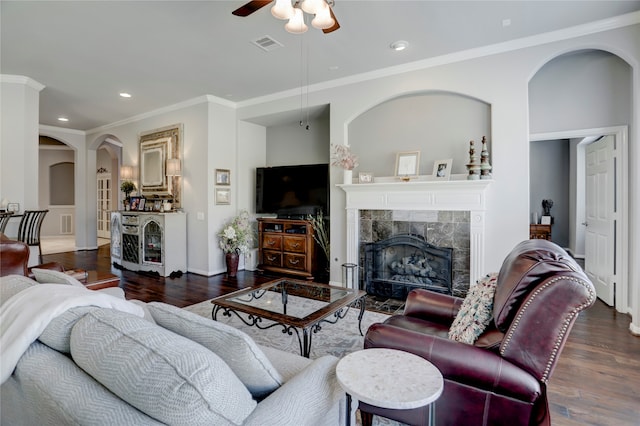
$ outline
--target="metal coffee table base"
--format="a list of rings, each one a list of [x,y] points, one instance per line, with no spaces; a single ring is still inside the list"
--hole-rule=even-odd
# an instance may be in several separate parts
[[[298,327],[271,320],[272,324],[264,325],[262,317],[252,314],[237,311],[231,308],[215,305],[212,311],[212,319],[217,321],[217,315],[221,310],[223,316],[229,317],[234,314],[245,324],[249,326],[253,326],[264,330],[279,326],[283,328],[282,332],[292,336],[294,332],[298,339],[301,356],[309,358],[312,342],[312,335],[321,331],[323,323],[336,324],[340,319],[344,318],[351,307],[359,307],[358,324],[360,335],[363,336],[361,325],[362,320],[365,310],[365,296],[359,298],[350,305],[344,307],[335,312],[327,318],[322,319],[305,327]]]

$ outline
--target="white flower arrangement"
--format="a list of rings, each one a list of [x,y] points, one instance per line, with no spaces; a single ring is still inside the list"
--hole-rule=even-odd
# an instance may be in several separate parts
[[[346,170],[352,170],[359,165],[357,156],[351,152],[350,147],[346,145],[337,145],[331,144],[331,165],[334,166],[340,167]]]
[[[245,253],[249,250],[253,239],[251,227],[249,220],[249,214],[246,210],[242,210],[239,215],[234,218],[222,229],[218,235],[219,239],[219,245],[224,253]]]

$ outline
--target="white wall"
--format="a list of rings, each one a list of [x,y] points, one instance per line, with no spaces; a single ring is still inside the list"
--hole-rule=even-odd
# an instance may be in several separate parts
[[[0,200],[6,199],[11,203],[19,203],[21,211],[28,209],[38,209],[38,170],[33,161],[38,158],[38,146],[39,92],[45,87],[39,83],[27,77],[7,75],[0,75]]]
[[[75,152],[68,148],[57,148],[41,148],[39,151],[39,190],[39,205],[41,209],[50,209],[43,221],[41,232],[43,237],[60,235],[60,216],[64,214],[75,215],[75,209],[74,205],[60,206],[50,206],[50,181],[49,170],[52,165],[63,162],[74,162]],[[75,185],[70,187],[65,187],[54,182],[54,185],[57,191],[75,191]]]

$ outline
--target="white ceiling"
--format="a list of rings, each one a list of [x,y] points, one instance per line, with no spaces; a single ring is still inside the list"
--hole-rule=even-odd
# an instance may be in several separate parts
[[[303,36],[288,34],[283,27],[285,22],[271,17],[269,5],[243,19],[230,13],[246,1],[13,1],[1,0],[0,5],[1,23],[0,70],[2,74],[27,76],[45,85],[40,98],[40,124],[88,130],[206,94],[216,96],[243,105],[256,98],[288,91],[294,93],[306,85],[327,82],[430,58],[592,22],[640,10],[640,0],[510,1],[359,1],[335,0],[334,12],[341,25],[339,30],[327,35],[312,27]],[[250,42],[267,34],[285,46],[266,53]],[[405,51],[395,52],[388,47],[395,40],[406,40],[411,44]],[[125,100],[117,95],[123,90],[134,96]],[[58,116],[69,117],[69,123],[58,122]]]

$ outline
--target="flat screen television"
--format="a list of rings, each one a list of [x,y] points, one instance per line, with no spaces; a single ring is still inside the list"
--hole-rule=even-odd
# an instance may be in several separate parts
[[[303,218],[310,214],[317,214],[321,210],[326,217],[328,215],[329,199],[329,164],[264,167],[256,169],[256,213],[275,214],[283,218]]]

